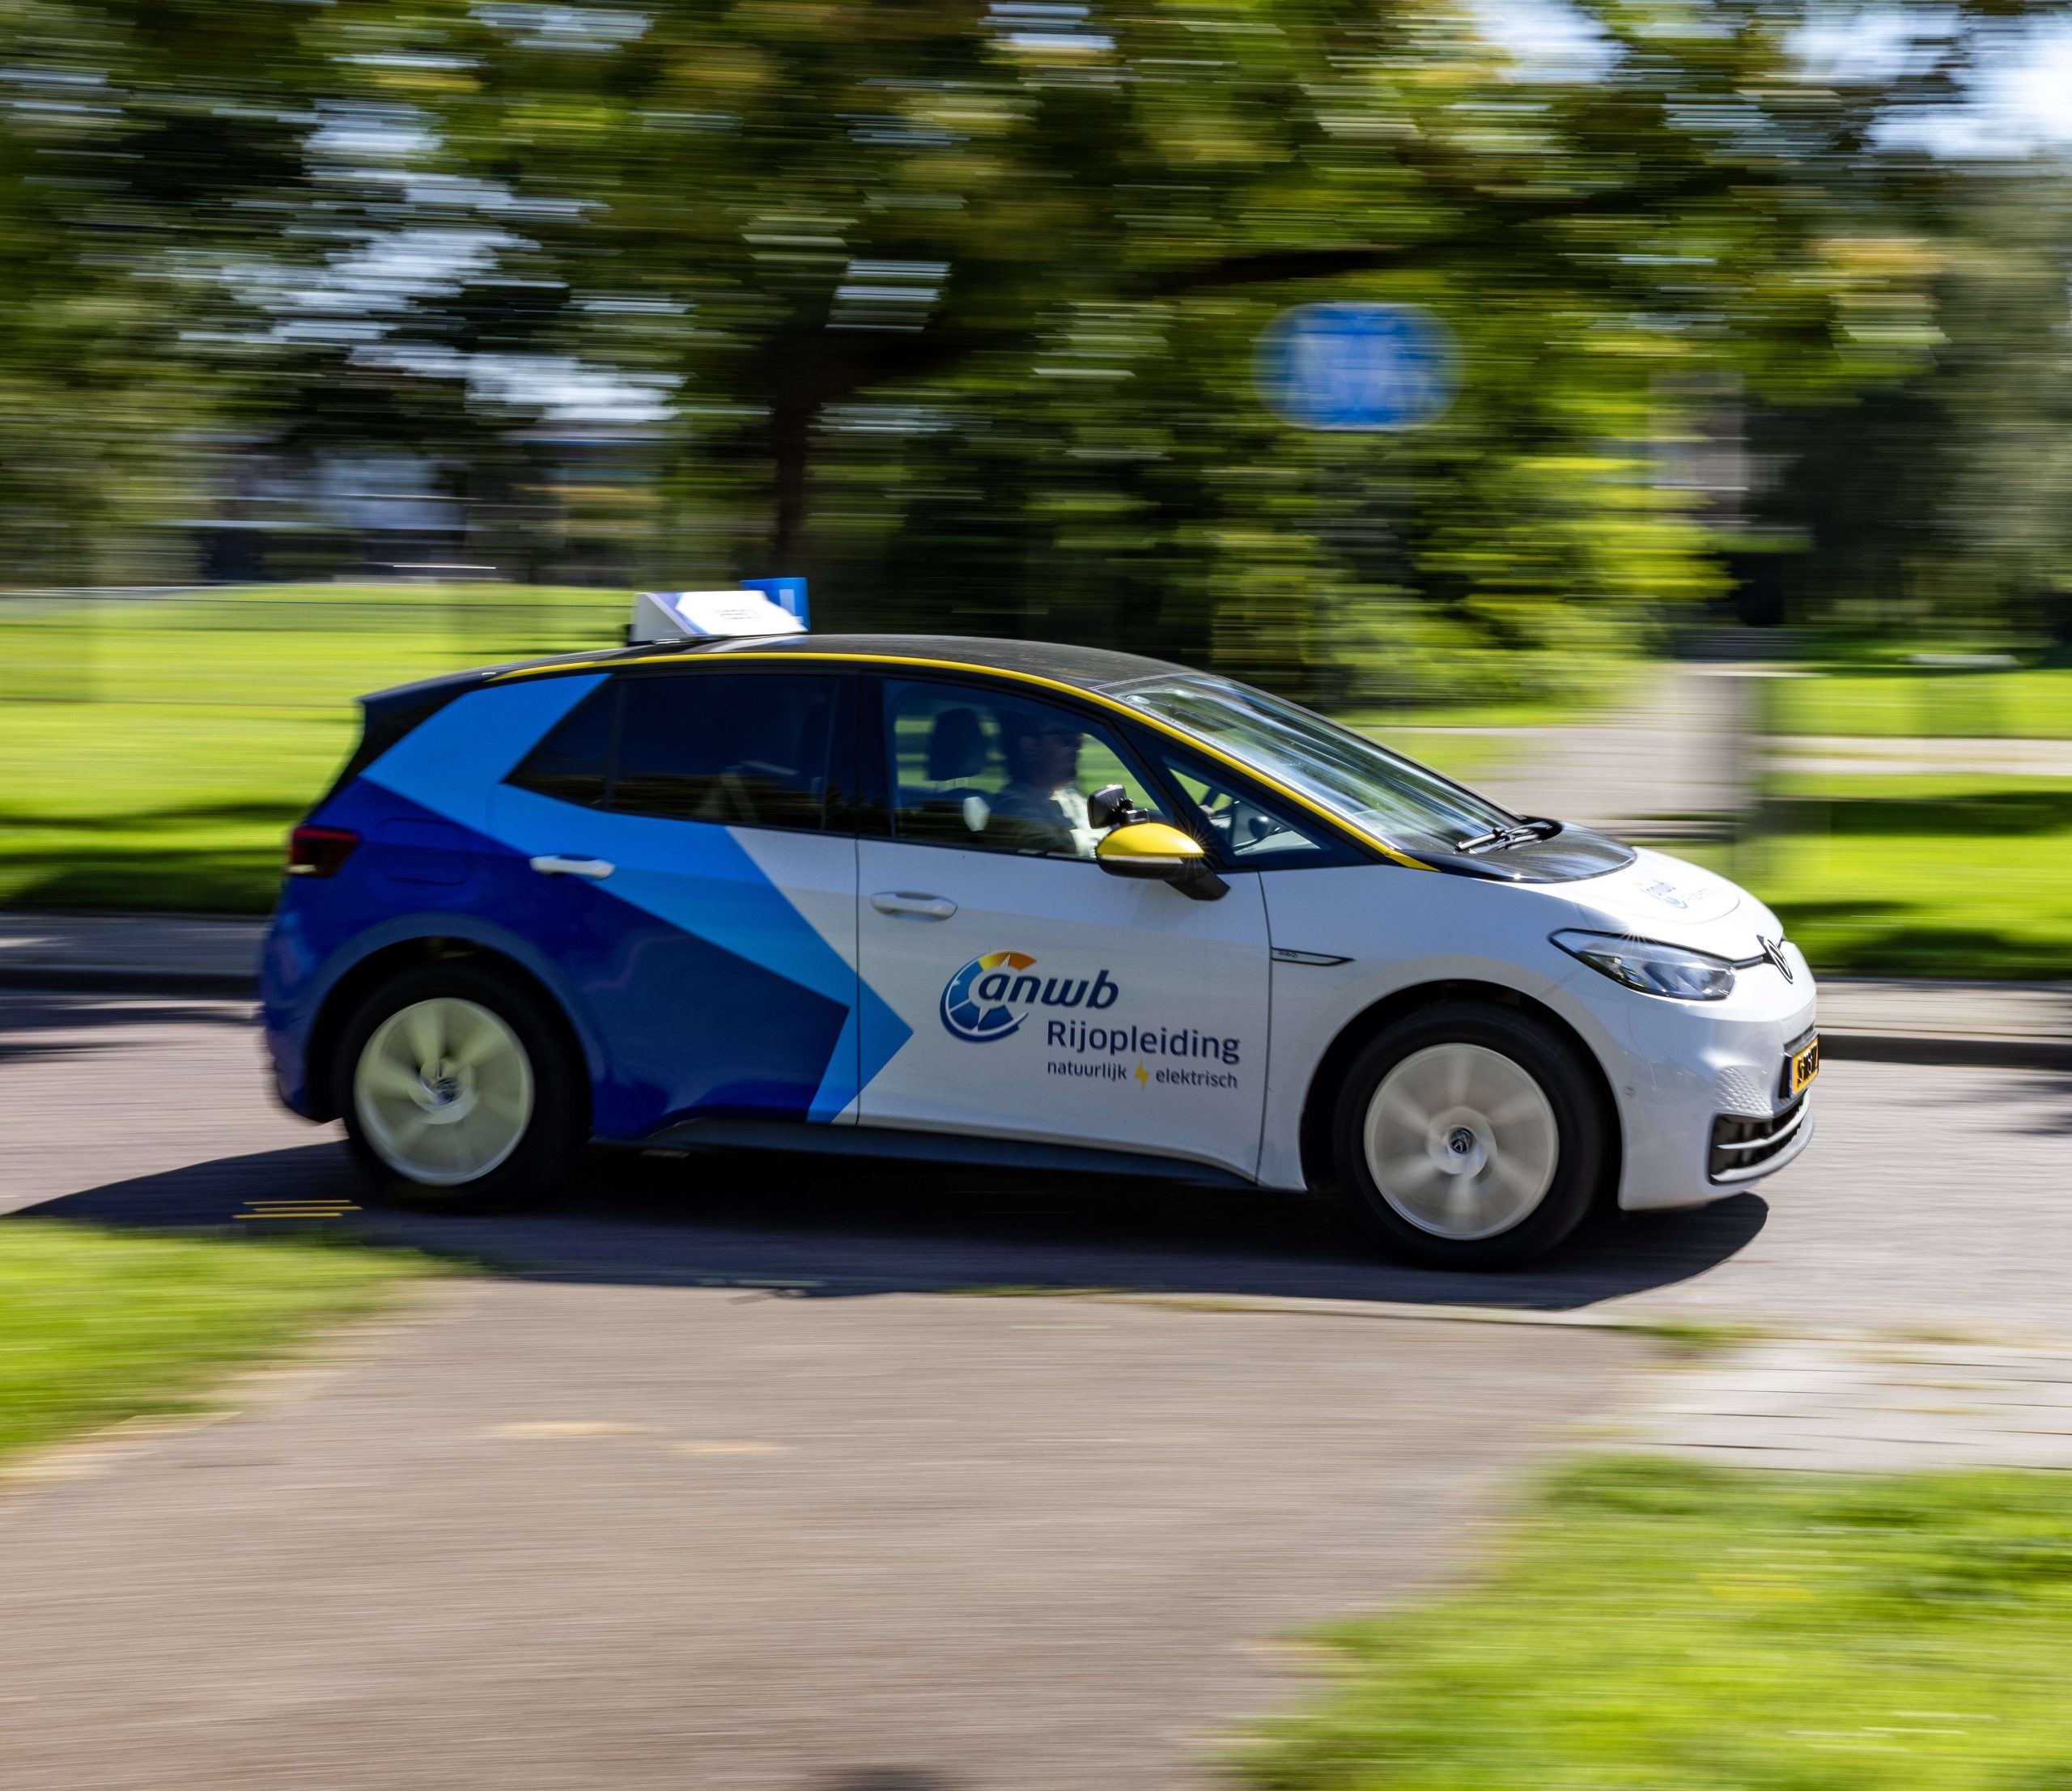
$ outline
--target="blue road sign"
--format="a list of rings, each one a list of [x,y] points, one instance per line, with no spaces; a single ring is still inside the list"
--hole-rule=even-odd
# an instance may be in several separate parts
[[[1433,314],[1413,304],[1351,302],[1314,303],[1282,312],[1261,334],[1256,349],[1255,379],[1263,402],[1285,421],[1301,428],[1324,431],[1387,431],[1408,428],[1435,418],[1448,407],[1454,385],[1454,353],[1451,334]]]

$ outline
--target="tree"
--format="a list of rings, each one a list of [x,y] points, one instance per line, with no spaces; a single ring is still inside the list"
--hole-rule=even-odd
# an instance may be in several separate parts
[[[121,577],[155,570],[150,529],[190,497],[194,433],[209,424],[239,370],[225,333],[249,323],[231,282],[240,261],[297,255],[293,226],[315,209],[304,152],[316,93],[350,85],[312,40],[306,9],[177,0],[101,6],[60,0],[0,0],[0,34],[7,47],[0,74],[0,541],[13,576],[25,582]]]
[[[1940,183],[1920,231],[1930,271],[1933,327],[1918,368],[1836,405],[1775,404],[1758,414],[1751,428],[1756,460],[1773,470],[1756,515],[1784,545],[1774,578],[1788,619],[1845,627],[1981,637],[2072,629],[2072,515],[2062,499],[2072,466],[2072,320],[2066,297],[2072,270],[2072,181],[2050,163],[1968,163]]]
[[[1751,6],[1603,7],[1613,60],[1590,79],[1530,81],[1451,6],[1266,0],[1054,10],[856,0],[747,0],[625,11],[493,11],[468,51],[479,81],[441,126],[474,173],[535,209],[524,231],[570,295],[565,342],[583,356],[677,382],[686,578],[797,561],[870,588],[867,610],[999,626],[1073,626],[1290,676],[1331,659],[1347,613],[1387,613],[1386,656],[1467,660],[1490,644],[1548,653],[1634,606],[1719,588],[1702,528],[1650,484],[1650,444],[1677,426],[1678,375],[1726,367],[1764,396],[1821,399],[1904,367],[1923,347],[1862,322],[1929,324],[1928,261],[1905,244],[1904,180],[1864,147],[1892,88],[1816,89],[1798,69],[1787,13]],[[1414,439],[1323,442],[1295,436],[1262,413],[1248,388],[1250,342],[1276,308],[1302,298],[1351,294],[1416,299],[1441,312],[1460,336],[1467,379],[1451,416]]]
[[[812,572],[830,618],[1034,630],[1165,649],[1352,702],[1396,688],[1548,678],[1662,604],[1722,587],[1705,520],[1652,477],[1660,444],[1697,427],[1696,394],[1729,377],[1760,407],[1810,410],[1919,367],[1934,341],[1933,226],[1949,172],[1876,146],[1891,109],[1941,91],[1967,51],[1964,15],[1900,76],[1846,87],[1806,76],[1790,7],[1595,0],[1601,66],[1557,79],[1518,66],[1447,0],[1119,0],[1043,8],[1002,0],[655,0],[655,4],[345,1],[320,7],[112,0],[92,12],[6,0],[26,22],[32,79],[83,82],[96,97],[77,120],[4,125],[5,223],[28,270],[23,341],[54,317],[120,319],[99,358],[83,336],[13,370],[62,386],[104,364],[104,393],[281,441],[406,440],[431,448],[483,490],[529,477],[516,426],[551,412],[550,385],[577,376],[668,400],[652,575],[686,583],[775,567]],[[1267,415],[1250,388],[1252,342],[1280,306],[1315,296],[1378,296],[1429,305],[1458,335],[1465,377],[1444,420],[1400,439],[1302,437]],[[137,447],[180,433],[126,413],[107,439]],[[58,502],[16,477],[17,517]]]

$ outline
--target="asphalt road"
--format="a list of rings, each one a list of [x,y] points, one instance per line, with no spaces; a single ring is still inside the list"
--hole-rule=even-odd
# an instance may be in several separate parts
[[[427,1305],[252,1400],[235,1421],[87,1453],[83,1475],[15,1493],[0,1511],[0,1785],[42,1787],[683,1787],[917,1791],[1199,1785],[1229,1725],[1299,1691],[1283,1640],[1297,1626],[1411,1595],[1443,1578],[1531,1464],[1614,1408],[1647,1345],[1587,1326],[1446,1322],[1464,1302],[1586,1319],[1599,1311],[2027,1335],[2058,1331],[2072,1234],[2063,1218],[2072,1076],[1840,1063],[1825,1073],[1815,1150],[1773,1185],[1694,1216],[1605,1223],[1548,1268],[1463,1281],[1374,1262],[1327,1209],[1138,1182],[902,1171],[751,1157],[601,1166],[553,1212],[487,1224],[361,1214],[379,1233],[486,1255],[507,1272],[451,1284]],[[336,1140],[270,1108],[246,1010],[235,1005],[0,993],[0,1206],[110,1224],[236,1224],[247,1200],[358,1193]],[[943,1297],[947,1291],[1157,1289],[1186,1301]]]
[[[384,1235],[488,1257],[529,1277],[607,1284],[783,1285],[854,1292],[1001,1287],[1107,1288],[1759,1322],[1802,1330],[1943,1328],[2015,1341],[2072,1331],[2064,1290],[2072,1281],[2072,1076],[2061,1072],[1835,1062],[1815,1094],[1816,1142],[1798,1164],[1752,1193],[1691,1213],[1607,1220],[1539,1268],[1501,1276],[1452,1276],[1375,1261],[1329,1208],[1304,1199],[1214,1192],[1153,1182],[871,1166],[831,1160],[717,1154],[662,1165],[606,1160],[555,1209],[521,1218],[461,1221],[365,1212],[355,1221]],[[0,1212],[27,1207],[122,1224],[231,1222],[250,1199],[362,1195],[333,1127],[312,1128],[276,1109],[264,1089],[257,1040],[241,1004],[0,991]]]

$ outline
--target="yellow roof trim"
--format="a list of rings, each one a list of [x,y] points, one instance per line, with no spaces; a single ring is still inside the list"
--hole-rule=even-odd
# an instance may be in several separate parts
[[[1169,736],[1194,751],[1238,771],[1340,831],[1352,834],[1399,865],[1423,871],[1434,868],[1291,787],[1174,724],[1099,691],[1036,673],[983,664],[905,656],[805,649],[778,652],[750,651],[690,656],[680,652],[640,656],[606,662],[578,660],[517,668],[491,675],[490,683],[565,672],[611,671],[627,665],[699,663],[719,665],[751,661],[792,664],[822,662],[872,664],[940,670],[1004,678],[1051,690],[1105,707],[1132,721]]]

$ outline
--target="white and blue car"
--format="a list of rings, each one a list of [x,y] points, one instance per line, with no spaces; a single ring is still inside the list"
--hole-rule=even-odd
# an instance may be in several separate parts
[[[1335,1186],[1393,1251],[1435,1265],[1484,1267],[1526,1261],[1560,1242],[1599,1199],[1631,1210],[1684,1207],[1728,1195],[1790,1162],[1811,1140],[1807,1089],[1818,1068],[1813,978],[1768,909],[1712,873],[1559,821],[1521,817],[1289,702],[1178,665],[1075,647],[966,639],[792,633],[644,644],[448,677],[367,698],[363,740],[335,785],[297,830],[262,969],[268,1035],[281,1095],[312,1121],[341,1117],[365,1169],[394,1195],[449,1207],[501,1205],[539,1195],[591,1140],[670,1151],[708,1144],[1154,1172],[1283,1190]]]

